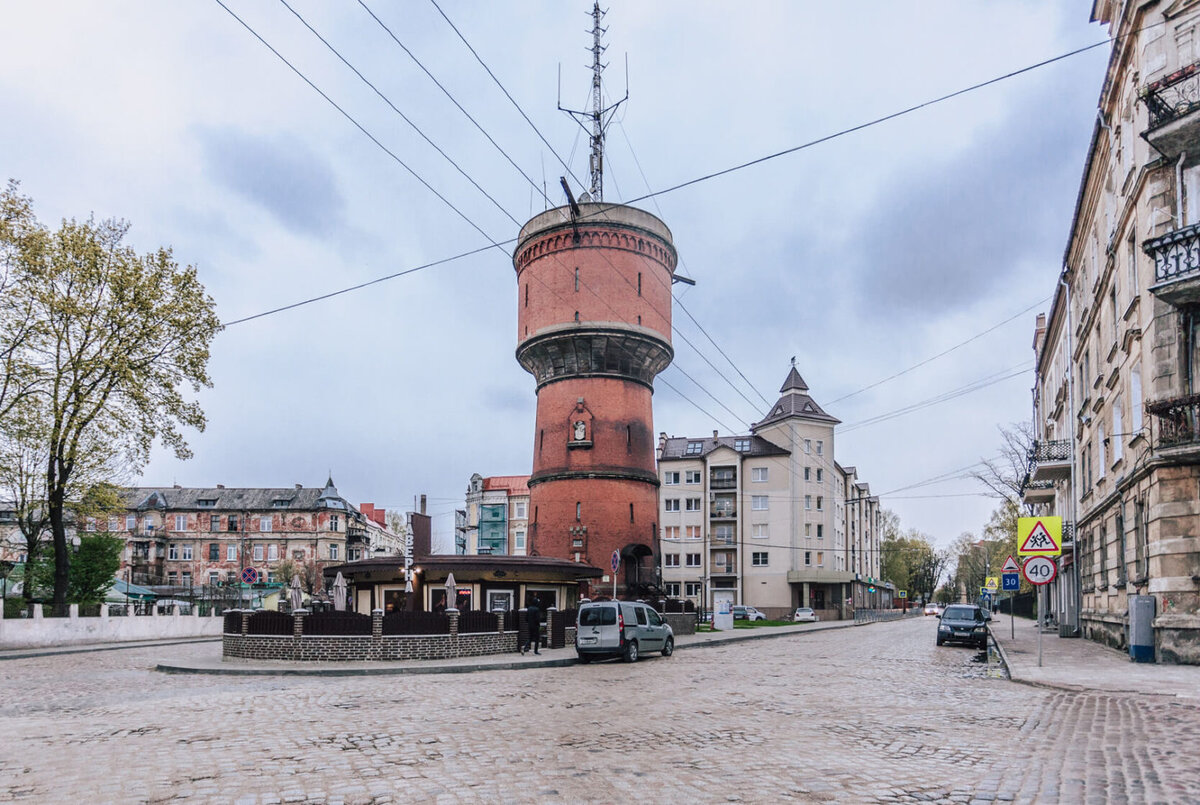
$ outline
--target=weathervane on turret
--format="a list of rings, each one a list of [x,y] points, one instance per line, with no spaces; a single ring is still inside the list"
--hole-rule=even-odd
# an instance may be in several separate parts
[[[561,65],[560,70],[560,93],[558,109],[569,114],[589,133],[591,141],[591,153],[589,161],[591,185],[586,197],[579,201],[601,201],[603,197],[603,145],[605,130],[610,123],[617,108],[628,99],[628,68],[626,68],[626,95],[620,100],[605,108],[602,87],[602,73],[606,66],[600,59],[606,48],[600,41],[607,29],[601,27],[601,21],[607,12],[599,8],[598,0],[595,0],[591,15],[593,22],[592,34],[593,43],[590,49],[593,55],[592,70],[592,109],[588,111],[577,111],[564,108],[561,104]]]

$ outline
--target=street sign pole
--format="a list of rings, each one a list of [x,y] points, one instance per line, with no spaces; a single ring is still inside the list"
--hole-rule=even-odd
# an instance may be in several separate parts
[[[1044,591],[1042,586],[1039,586],[1038,593],[1037,624],[1038,646],[1038,668],[1042,667],[1043,656],[1042,653],[1042,629],[1043,611]]]
[[[613,573],[613,601],[617,600],[617,574],[620,564],[620,552],[614,549],[611,559],[611,565]]]
[[[1010,639],[1015,640],[1015,593],[1010,590]]]

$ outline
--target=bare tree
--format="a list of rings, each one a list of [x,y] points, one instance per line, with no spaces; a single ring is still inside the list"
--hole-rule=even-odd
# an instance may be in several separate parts
[[[1032,427],[1029,423],[1015,423],[1009,427],[997,426],[1002,436],[999,457],[982,460],[983,469],[971,473],[974,478],[985,485],[993,496],[1017,506],[1021,504],[1023,486],[1034,441]]]

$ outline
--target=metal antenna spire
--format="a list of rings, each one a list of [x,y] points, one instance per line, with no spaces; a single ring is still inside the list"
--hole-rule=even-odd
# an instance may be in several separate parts
[[[625,97],[608,107],[604,106],[602,86],[602,74],[606,66],[600,59],[607,47],[600,41],[607,28],[601,27],[601,21],[607,12],[600,9],[598,0],[595,0],[591,15],[593,22],[591,51],[593,55],[592,68],[592,109],[588,111],[576,111],[561,107],[561,88],[558,109],[569,114],[589,133],[591,140],[591,153],[589,161],[591,186],[586,197],[579,200],[601,201],[603,197],[603,146],[605,130],[611,121],[616,109],[629,97],[627,84]]]

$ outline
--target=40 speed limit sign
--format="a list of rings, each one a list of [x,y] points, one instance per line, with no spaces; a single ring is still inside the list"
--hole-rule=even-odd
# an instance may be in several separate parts
[[[1027,581],[1034,585],[1043,585],[1049,583],[1055,579],[1057,574],[1057,564],[1051,559],[1044,556],[1035,556],[1026,560],[1022,568],[1022,572]]]

